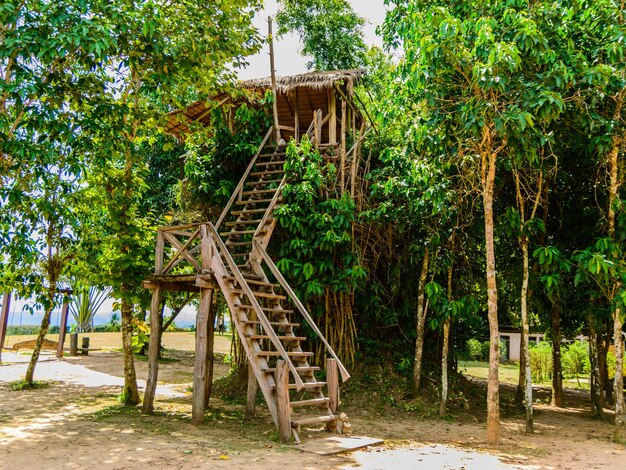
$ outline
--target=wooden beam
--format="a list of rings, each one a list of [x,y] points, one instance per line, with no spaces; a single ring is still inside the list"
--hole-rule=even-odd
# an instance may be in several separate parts
[[[164,237],[162,231],[158,229],[157,234],[156,247],[155,270],[155,274],[162,274],[163,270],[164,250]]]
[[[160,333],[162,324],[161,313],[161,297],[162,289],[159,284],[153,291],[150,312],[150,329],[149,352],[149,368],[142,408],[143,413],[152,414],[154,410],[154,403],[155,393],[158,377],[159,362],[158,364],[161,334]]]
[[[199,292],[200,288],[194,284],[191,284],[187,282],[183,283],[162,282],[145,280],[142,283],[142,288],[150,290],[155,289],[158,285],[163,291],[184,292]]]
[[[328,104],[330,117],[329,124],[329,143],[333,144],[337,144],[337,126],[336,103],[336,98],[335,93],[333,89],[328,89]]]
[[[63,350],[66,333],[67,328],[67,324],[69,312],[69,298],[65,297],[63,302],[61,314],[61,319],[59,333],[57,349],[56,355],[58,359],[63,357]]]
[[[346,101],[342,99],[341,104],[341,134],[340,157],[341,194],[343,195],[345,187],[345,168],[346,146],[346,131],[347,133],[346,124]]]
[[[291,441],[292,436],[291,427],[291,417],[289,393],[289,370],[286,361],[279,359],[276,365],[276,396],[278,415],[278,427],[280,438],[283,443],[287,443]]]
[[[196,345],[193,386],[192,409],[192,424],[198,425],[202,424],[204,415],[205,405],[205,398],[207,374],[207,367],[208,353],[207,349],[208,343],[208,323],[213,291],[212,289],[201,289],[200,294],[200,301],[196,318]]]
[[[333,358],[328,358],[326,361],[326,378],[328,393],[328,397],[330,401],[329,406],[331,411],[333,415],[336,415],[339,403],[339,378],[337,361]]]
[[[207,371],[205,383],[204,401],[205,409],[208,407],[212,391],[212,387],[214,363],[214,342],[215,320],[217,305],[213,301],[213,291],[211,288],[211,301],[209,305],[208,327],[207,336]]]
[[[5,341],[8,323],[8,318],[11,299],[11,292],[5,292],[3,296],[2,307],[0,311],[0,363],[1,361],[1,356]]]
[[[276,141],[277,145],[280,142],[281,138],[278,115],[277,104],[278,99],[277,92],[276,81],[274,53],[273,38],[273,33],[272,29],[273,21],[271,15],[268,18],[268,36],[269,44],[270,62],[271,82],[273,98],[273,113]]]
[[[296,87],[295,92],[294,118],[294,138],[298,144],[300,140],[299,117],[299,102],[298,104],[299,96],[299,89],[300,88]]]
[[[351,198],[354,199],[356,192],[355,190],[357,169],[360,152],[360,145],[363,138],[365,126],[365,121],[362,121],[357,142],[352,154],[351,179],[351,189],[350,187],[351,194]]]

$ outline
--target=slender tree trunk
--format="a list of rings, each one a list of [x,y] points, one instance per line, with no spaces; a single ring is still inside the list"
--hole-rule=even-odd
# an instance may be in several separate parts
[[[612,331],[607,332],[603,331],[606,325],[603,324],[602,332],[598,334],[598,356],[601,384],[601,398],[603,406],[613,404],[612,393],[612,387],[609,382],[608,365],[607,359],[610,340],[604,338],[607,334],[610,338]]]
[[[500,444],[500,438],[499,378],[498,371],[500,354],[499,349],[498,307],[497,296],[496,269],[494,242],[494,227],[493,204],[497,153],[492,150],[491,145],[487,145],[487,149],[483,150],[482,161],[482,183],[485,230],[486,268],[488,315],[490,338],[489,370],[488,375],[487,398],[487,444]],[[489,129],[484,129],[484,140],[491,140],[491,135]]]
[[[594,417],[602,417],[603,413],[600,384],[601,384],[597,345],[597,329],[591,314],[588,318],[589,328],[589,354],[591,370],[590,377],[590,390],[592,406],[592,413]]]
[[[523,260],[523,277],[521,293],[521,311],[523,344],[524,368],[524,397],[523,404],[525,409],[526,421],[526,433],[534,433],[532,397],[532,379],[530,365],[529,338],[529,325],[527,304],[529,276],[529,244],[528,237],[523,236],[521,240]]]
[[[412,387],[412,393],[415,397],[419,393],[421,381],[422,369],[422,362],[423,348],[425,324],[426,320],[425,315],[426,311],[425,304],[425,295],[424,291],[427,278],[429,263],[429,250],[426,246],[418,286],[418,300],[416,318],[416,339],[415,346],[414,365]]]
[[[54,307],[54,300],[56,293],[57,287],[56,278],[50,281],[50,286],[48,292],[49,307],[45,311],[40,327],[40,328],[30,360],[24,380],[28,384],[33,385],[35,368],[40,355],[42,344],[49,330],[51,314]]]
[[[526,357],[524,351],[527,346],[525,337],[522,332],[520,336],[520,349],[519,370],[518,385],[517,385],[515,401],[516,405],[522,409],[524,409],[524,399],[526,383],[525,384]]]
[[[560,306],[557,302],[553,302],[551,308],[551,324],[552,346],[553,370],[552,387],[551,406],[564,407],[563,381],[561,353],[561,336],[560,313]]]
[[[140,401],[137,385],[131,339],[132,337],[132,307],[127,300],[122,299],[121,304],[122,338],[124,358],[124,379],[125,381],[122,394],[122,403],[128,406],[137,405]]]
[[[442,387],[439,414],[440,417],[445,417],[446,413],[448,392],[448,364],[449,342],[449,338],[451,319],[450,313],[447,315],[443,327],[443,343],[442,348],[441,375]],[[453,265],[451,265],[448,270],[448,301],[453,302],[452,286],[453,280]]]

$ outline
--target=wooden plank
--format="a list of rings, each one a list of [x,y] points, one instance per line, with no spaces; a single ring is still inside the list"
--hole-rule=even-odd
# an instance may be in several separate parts
[[[63,303],[61,313],[61,318],[59,332],[57,351],[56,354],[57,358],[63,358],[63,350],[66,333],[67,328],[67,324],[69,312],[69,298],[65,297]]]
[[[11,292],[5,292],[3,295],[2,308],[0,312],[0,363],[1,361],[1,353],[4,347],[5,340],[8,323],[9,310],[11,301]]]
[[[329,402],[329,398],[327,397],[323,397],[325,398],[319,398],[297,401],[292,401],[290,404],[293,409],[293,407],[314,406],[327,405]]]
[[[205,403],[205,410],[208,406],[212,391],[212,386],[214,367],[214,339],[215,325],[216,305],[213,301],[213,296],[214,292],[211,288],[211,297],[208,321],[207,344],[207,371],[205,383],[205,391],[204,395]]]
[[[352,155],[351,176],[351,183],[350,187],[351,197],[354,200],[355,196],[356,176],[360,151],[360,144],[363,138],[365,126],[365,121],[363,121],[359,131],[359,135],[354,152]]]
[[[276,369],[276,396],[278,415],[278,428],[281,441],[284,443],[290,442],[292,437],[291,428],[291,411],[289,401],[289,386],[288,382],[289,378],[289,370],[286,361],[281,359],[277,361]]]
[[[345,185],[345,168],[346,146],[346,131],[347,133],[346,124],[346,101],[342,99],[341,104],[341,123],[340,158],[341,192],[343,196]]]
[[[202,269],[198,262],[185,250],[181,250],[182,245],[174,236],[164,232],[165,237],[174,247],[178,249],[180,254],[200,273]],[[164,268],[164,273],[166,273],[168,268]]]
[[[333,89],[328,89],[328,104],[330,113],[329,124],[329,143],[333,144],[337,144],[337,123],[336,102],[336,98],[335,93]]]
[[[183,283],[179,283],[157,282],[145,280],[142,283],[142,288],[150,290],[155,289],[158,285],[163,291],[186,292],[199,292],[199,287],[195,286],[195,284]]]
[[[197,425],[202,424],[204,415],[205,405],[205,399],[208,350],[207,352],[208,340],[208,323],[210,306],[212,294],[212,290],[203,288],[200,292],[200,301],[196,318],[196,349],[194,369],[192,406],[192,424]]]
[[[298,104],[299,94],[298,87],[296,87],[295,92],[294,118],[294,129],[295,129],[294,133],[294,137],[295,141],[299,143],[300,139],[299,118],[299,102]]]
[[[330,415],[320,416],[316,417],[304,418],[294,420],[293,424],[297,426],[305,425],[318,424],[327,423],[335,420],[337,417]]]
[[[155,274],[163,274],[164,249],[164,245],[165,243],[162,231],[158,229],[157,233],[156,246],[155,269]]]
[[[161,286],[157,286],[153,291],[150,312],[150,329],[149,352],[149,367],[142,409],[143,413],[152,414],[154,410],[154,400],[158,376],[159,362],[158,364],[161,334],[160,331],[162,323],[161,314],[161,296],[162,290]]]
[[[326,361],[326,379],[328,391],[328,397],[330,401],[329,406],[330,409],[333,414],[336,414],[338,408],[339,402],[339,379],[337,361],[333,358],[328,358]]]
[[[247,394],[245,416],[250,419],[255,416],[256,406],[256,396],[258,388],[258,383],[253,369],[250,363],[248,361],[248,371]]]
[[[200,233],[200,229],[197,229],[182,246],[175,237],[169,233],[165,236],[178,250],[173,257],[163,269],[163,273],[167,273],[173,266],[177,259],[183,256],[194,266],[195,259],[188,254],[187,249],[190,245]]]

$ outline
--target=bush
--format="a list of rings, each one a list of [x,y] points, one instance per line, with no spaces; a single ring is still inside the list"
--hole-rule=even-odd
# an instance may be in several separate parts
[[[483,356],[483,350],[481,342],[473,338],[466,341],[468,355],[470,360],[475,360],[473,361],[481,360]]]
[[[529,350],[530,354],[530,361],[531,373],[533,382],[537,383],[546,382],[552,378],[552,348],[551,343],[544,341],[537,343],[536,345],[531,342]]]
[[[15,335],[37,335],[40,330],[40,325],[20,325],[16,326],[8,326],[6,335],[10,336]],[[59,334],[59,326],[54,325],[49,327],[48,333],[53,334]]]
[[[562,354],[562,363],[563,375],[571,377],[576,377],[580,375],[586,375],[590,373],[590,365],[588,349],[588,343],[576,341],[564,348]]]
[[[482,342],[482,354],[483,360],[489,361],[490,351],[490,342],[489,340]]]

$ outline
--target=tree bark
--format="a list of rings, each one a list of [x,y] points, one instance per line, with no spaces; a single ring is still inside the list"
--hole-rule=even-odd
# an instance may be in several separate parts
[[[593,319],[590,314],[588,317],[589,331],[589,354],[591,370],[590,377],[590,391],[592,406],[592,415],[599,418],[603,417],[603,412],[601,394],[601,384],[597,345],[597,330]]]
[[[553,302],[551,308],[551,324],[552,346],[553,372],[552,385],[551,406],[564,407],[563,378],[562,371],[561,348],[561,336],[560,313],[560,306],[557,302]]]
[[[422,264],[422,268],[420,274],[418,288],[418,298],[416,318],[416,336],[414,362],[412,389],[412,393],[415,397],[419,393],[421,382],[423,348],[425,324],[425,295],[424,291],[429,267],[429,250],[426,246]]]
[[[40,328],[30,360],[24,380],[28,385],[33,385],[34,381],[34,372],[40,353],[43,342],[49,330],[51,314],[54,307],[54,300],[57,288],[56,276],[52,279],[50,279],[50,286],[48,290],[48,296],[49,306],[45,311],[40,327]]]
[[[493,204],[497,153],[491,148],[491,131],[486,126],[483,131],[486,148],[482,152],[481,178],[483,197],[485,234],[487,294],[488,306],[488,317],[490,336],[490,346],[487,397],[487,444],[500,444],[500,438],[499,379],[498,375],[499,359],[499,339],[496,270],[494,242],[494,227]]]
[[[140,399],[137,386],[132,345],[132,307],[125,298],[121,300],[121,318],[122,324],[121,328],[124,359],[124,385],[121,397],[122,404],[126,406],[132,406],[140,403]]]
[[[529,276],[529,244],[528,237],[523,236],[521,240],[523,260],[523,276],[521,294],[521,310],[523,345],[523,349],[522,353],[524,357],[524,397],[523,404],[525,409],[526,423],[526,433],[534,433],[532,397],[532,379],[530,365],[529,338],[529,325],[527,304]]]
[[[448,313],[443,326],[443,343],[442,347],[441,374],[441,379],[442,387],[439,412],[439,416],[443,418],[446,414],[448,391],[448,364],[449,342],[451,315]],[[453,301],[452,287],[453,283],[453,265],[451,265],[448,270],[448,301],[451,302]]]

